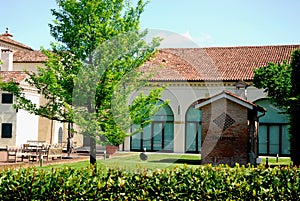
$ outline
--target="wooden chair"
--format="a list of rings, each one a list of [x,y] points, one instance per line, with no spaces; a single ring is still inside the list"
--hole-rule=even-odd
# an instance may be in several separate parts
[[[53,158],[62,159],[62,148],[60,147],[55,147],[57,148],[49,146],[47,151],[46,154],[47,161],[50,159],[48,158],[52,158],[53,161],[55,159]]]
[[[8,146],[7,144],[6,148],[7,152],[7,162],[11,161],[16,162],[17,162],[17,158],[22,158],[22,162],[24,158],[24,154],[22,152],[22,148],[18,146]]]

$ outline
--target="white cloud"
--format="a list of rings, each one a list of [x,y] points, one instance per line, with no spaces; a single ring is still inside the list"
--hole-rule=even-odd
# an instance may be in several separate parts
[[[202,47],[213,42],[213,37],[208,34],[202,33],[201,32],[199,36],[192,36],[190,32],[188,31],[185,32],[181,34],[169,31],[156,29],[150,29],[148,30],[148,34],[145,40],[149,41],[154,37],[158,37],[162,38],[162,40],[160,46],[162,48],[196,48],[202,46]]]
[[[189,31],[184,32],[186,33],[180,34],[183,36],[187,38],[188,39],[193,41],[193,39]]]

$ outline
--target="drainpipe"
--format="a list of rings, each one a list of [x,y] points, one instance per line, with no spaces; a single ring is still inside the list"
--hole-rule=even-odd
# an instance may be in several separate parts
[[[256,118],[258,118],[258,122],[259,122],[259,118],[263,117],[264,116],[265,116],[266,111],[264,109],[263,114],[260,115]]]
[[[259,125],[257,128],[257,151],[256,149],[257,153],[257,158],[258,156],[258,150],[259,136],[258,138]],[[259,119],[264,116],[265,116],[266,112],[264,108],[263,113],[264,114],[259,115],[257,118],[258,126],[259,124]],[[255,162],[256,164],[256,161]]]

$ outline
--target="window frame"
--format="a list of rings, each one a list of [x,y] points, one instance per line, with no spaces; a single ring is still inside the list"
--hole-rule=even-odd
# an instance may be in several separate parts
[[[290,153],[287,154],[282,152],[283,144],[283,137],[284,133],[282,131],[283,127],[289,125],[286,123],[260,123],[259,126],[265,126],[266,128],[266,142],[264,143],[266,147],[266,153],[261,153],[261,152],[260,148],[259,150],[260,144],[259,132],[258,135],[258,145],[257,147],[259,156],[275,156],[278,154],[281,156],[290,156]],[[271,129],[269,129],[273,126],[276,126],[278,129],[278,135],[279,133],[278,140],[278,153],[272,153],[271,146],[270,148],[271,142],[271,137],[273,137],[271,133]]]
[[[5,138],[8,139],[12,138],[12,132],[13,134],[12,130],[13,124],[11,123],[2,123],[1,126],[1,138]],[[9,131],[10,129],[9,134],[6,134],[4,131],[4,126],[10,126],[9,129]]]
[[[13,94],[9,93],[2,93],[1,96],[1,103],[4,104],[13,104]],[[9,98],[5,98],[5,96],[11,96]],[[6,100],[11,100],[9,101],[4,101]]]

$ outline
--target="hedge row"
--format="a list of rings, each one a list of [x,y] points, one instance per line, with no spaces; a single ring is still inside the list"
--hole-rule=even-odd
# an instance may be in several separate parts
[[[0,173],[0,200],[300,200],[300,172],[298,168],[280,167],[273,168],[237,166],[233,168],[226,166],[220,166],[214,167],[209,165],[194,168],[186,167],[151,171],[126,172],[126,171],[110,169],[104,169],[89,167],[82,169],[67,168],[61,169],[52,169],[52,171],[40,170],[33,168],[22,168],[18,170],[5,170]]]

